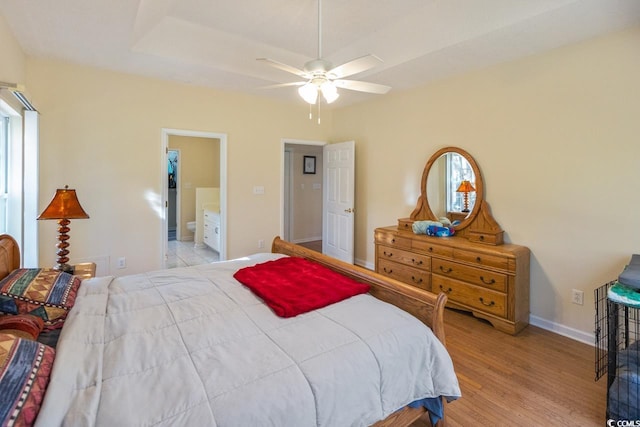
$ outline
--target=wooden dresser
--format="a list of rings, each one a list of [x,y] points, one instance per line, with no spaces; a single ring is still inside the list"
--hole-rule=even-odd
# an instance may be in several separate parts
[[[516,334],[529,324],[529,304],[530,252],[528,248],[514,244],[503,244],[503,231],[492,216],[489,206],[484,199],[484,187],[480,171],[474,159],[464,150],[454,147],[446,147],[435,153],[425,167],[422,178],[422,192],[415,209],[409,218],[400,218],[397,225],[375,229],[375,264],[377,272],[408,284],[436,293],[445,292],[448,297],[447,306],[471,312],[475,316],[489,321],[496,329],[511,334]],[[428,187],[432,193],[443,194],[431,180],[442,177],[445,161],[449,165],[462,160],[469,162],[463,168],[472,182],[475,194],[474,202],[467,212],[454,211],[449,212],[441,206],[441,200],[426,193]],[[444,222],[458,220],[451,228],[454,232],[454,236],[444,237],[413,233],[413,223],[420,221],[437,221]],[[457,184],[448,182],[447,187],[457,188]],[[452,160],[445,156],[459,156]],[[432,168],[441,172],[433,173]],[[417,227],[418,232],[424,228]]]
[[[529,311],[529,249],[523,246],[508,244],[496,246],[474,243],[463,237],[435,237],[424,235],[417,235],[410,231],[399,230],[397,226],[390,226],[375,229],[376,265],[377,272],[408,284],[436,293],[443,292],[448,295],[448,306],[473,312],[474,316],[488,320],[497,329],[514,335],[528,325]]]

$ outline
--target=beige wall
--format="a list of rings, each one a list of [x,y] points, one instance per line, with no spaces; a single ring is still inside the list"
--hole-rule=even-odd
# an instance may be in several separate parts
[[[280,233],[281,177],[282,139],[326,140],[332,124],[331,111],[325,111],[322,126],[307,119],[308,109],[303,102],[293,105],[271,100],[96,69],[53,60],[27,59],[27,78],[34,102],[41,113],[40,132],[40,205],[47,203],[57,187],[67,184],[76,189],[81,202],[91,218],[71,222],[71,258],[110,257],[111,273],[119,275],[154,269],[161,267],[162,225],[161,186],[167,178],[162,149],[162,128],[180,129],[227,134],[228,195],[227,200],[227,257],[231,258],[259,251],[257,240],[269,242]],[[40,263],[47,266],[54,261],[55,255],[49,242],[55,242],[55,224],[39,223]],[[127,269],[116,270],[116,259],[123,256],[127,257]],[[252,190],[255,185],[265,186],[265,195],[253,195]]]
[[[413,91],[388,95],[367,103],[334,111],[333,140],[355,139],[357,180],[356,233],[356,258],[372,264],[374,260],[373,230],[377,227],[394,224],[397,218],[410,215],[420,191],[419,184],[423,167],[433,152],[446,145],[460,146],[474,156],[484,176],[487,200],[507,239],[531,248],[531,312],[536,320],[565,326],[589,335],[593,330],[593,289],[616,277],[632,254],[640,252],[640,197],[636,196],[635,186],[640,180],[640,26],[630,30],[441,81]],[[573,288],[585,291],[585,306],[570,304],[570,295]]]
[[[185,227],[187,222],[196,220],[196,187],[220,187],[220,139],[185,136],[169,135],[169,148],[180,150],[180,156],[178,162],[179,180],[177,184],[180,188],[180,208],[181,222],[179,226],[182,240],[186,237],[192,239],[194,234]]]
[[[0,62],[0,81],[10,83],[25,84],[26,70],[26,58],[19,45],[13,36],[3,16],[0,14],[0,51],[2,59]]]

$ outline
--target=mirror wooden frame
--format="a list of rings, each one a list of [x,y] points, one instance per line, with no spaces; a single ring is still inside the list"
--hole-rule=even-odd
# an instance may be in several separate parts
[[[444,147],[433,154],[427,163],[423,171],[421,182],[421,197],[424,202],[423,208],[416,212],[416,210],[411,214],[411,218],[420,219],[436,220],[439,218],[434,213],[429,203],[427,191],[427,183],[429,175],[433,165],[444,155],[448,153],[456,153],[463,157],[470,165],[475,176],[475,189],[476,197],[474,205],[472,209],[464,219],[458,225],[454,227],[457,230],[461,230],[469,226],[480,210],[481,203],[484,198],[484,188],[482,176],[479,168],[473,157],[466,151],[457,147]],[[416,213],[416,218],[413,217]],[[425,217],[422,217],[424,213]]]
[[[503,243],[503,231],[493,217],[488,204],[484,199],[484,184],[481,172],[474,158],[466,151],[460,148],[449,146],[439,150],[431,156],[423,171],[421,181],[421,194],[418,199],[416,206],[409,218],[399,219],[399,228],[411,230],[411,226],[414,221],[427,220],[437,220],[438,218],[433,212],[429,204],[427,194],[427,182],[431,168],[440,157],[446,153],[453,152],[459,154],[467,160],[472,168],[475,175],[476,200],[472,210],[455,228],[455,236],[463,237],[476,242],[494,245],[499,245]]]

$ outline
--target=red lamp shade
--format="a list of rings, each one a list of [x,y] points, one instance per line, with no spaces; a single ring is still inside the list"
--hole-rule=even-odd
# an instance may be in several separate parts
[[[65,189],[57,189],[53,198],[49,204],[37,219],[42,220],[58,219],[58,244],[56,245],[58,258],[54,269],[69,272],[73,272],[73,267],[67,264],[69,260],[68,256],[69,252],[68,248],[69,230],[70,219],[86,219],[90,216],[84,211],[77,198],[76,191],[65,186]]]

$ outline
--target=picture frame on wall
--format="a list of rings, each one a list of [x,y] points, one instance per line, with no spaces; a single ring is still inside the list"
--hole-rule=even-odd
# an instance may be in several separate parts
[[[316,156],[303,156],[303,173],[306,174],[315,174],[316,172]]]

